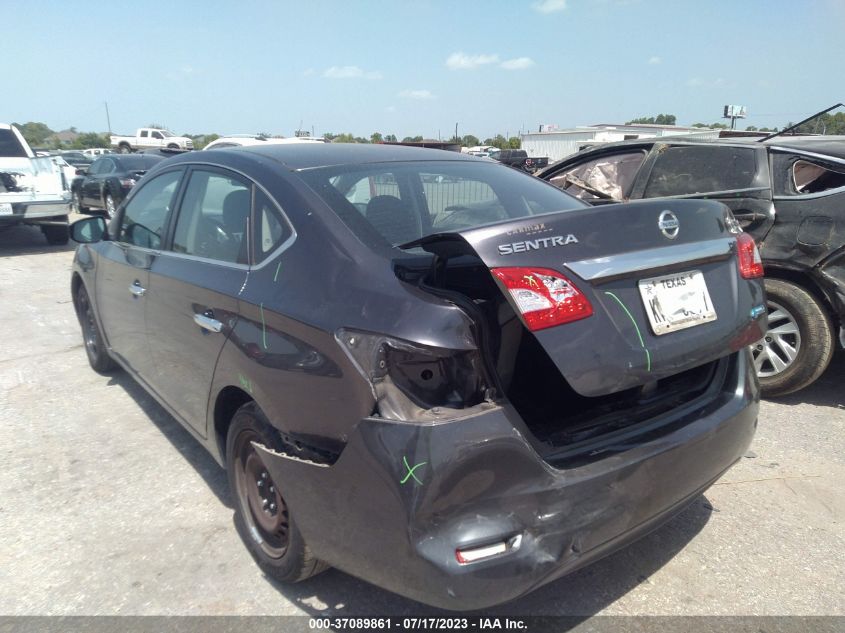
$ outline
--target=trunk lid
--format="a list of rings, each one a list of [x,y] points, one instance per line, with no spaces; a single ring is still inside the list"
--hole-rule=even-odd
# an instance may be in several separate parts
[[[532,332],[572,388],[582,396],[599,396],[650,383],[720,358],[761,338],[766,327],[762,279],[743,279],[738,271],[736,237],[740,230],[729,209],[720,203],[702,200],[661,200],[617,204],[539,215],[455,232],[432,235],[414,243],[442,258],[474,253],[489,269],[518,267],[548,269],[561,273],[585,295],[594,309],[590,317]],[[698,322],[701,317],[689,316],[696,324],[660,334],[660,308],[654,308],[652,292],[673,312],[671,318],[686,320],[686,304],[692,312],[716,312],[709,320]],[[673,280],[686,279],[692,290],[672,290]],[[499,286],[519,315],[511,293],[499,282]],[[707,296],[701,295],[701,283],[706,286]]]

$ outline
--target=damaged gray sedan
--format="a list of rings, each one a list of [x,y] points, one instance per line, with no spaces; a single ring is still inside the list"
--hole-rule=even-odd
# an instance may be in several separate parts
[[[477,609],[515,598],[623,546],[675,514],[718,479],[747,449],[757,424],[758,385],[747,347],[762,336],[766,312],[759,255],[726,206],[713,201],[659,201],[594,208],[537,179],[488,161],[449,152],[402,147],[313,145],[226,149],[177,156],[150,170],[106,227],[103,218],[82,219],[72,227],[77,250],[70,284],[89,360],[96,371],[125,368],[227,468],[241,537],[264,572],[282,581],[300,581],[331,565],[418,601],[456,610]]]

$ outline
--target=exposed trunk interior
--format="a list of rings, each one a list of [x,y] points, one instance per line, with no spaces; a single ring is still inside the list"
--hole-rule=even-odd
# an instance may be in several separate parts
[[[477,336],[490,373],[494,373],[499,398],[506,399],[518,412],[547,460],[556,464],[572,463],[583,459],[585,452],[595,453],[595,446],[622,435],[653,434],[655,430],[654,418],[661,418],[667,432],[672,425],[662,418],[684,404],[718,393],[727,372],[727,359],[708,363],[666,378],[600,397],[585,397],[574,391],[533,334],[526,329],[500,290],[486,265],[473,255],[458,255],[450,259],[428,255],[396,261],[395,269],[398,277],[427,291],[454,300],[470,314],[478,326]]]

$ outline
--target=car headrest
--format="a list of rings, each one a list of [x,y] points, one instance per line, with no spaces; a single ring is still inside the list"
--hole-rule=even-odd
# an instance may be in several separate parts
[[[223,221],[225,227],[229,230],[235,232],[242,232],[245,230],[246,220],[250,212],[250,192],[246,189],[239,189],[229,193],[224,200],[222,209]]]
[[[421,236],[420,225],[413,211],[405,203],[395,196],[387,195],[380,195],[372,198],[367,205],[365,214],[367,219],[380,234],[393,245],[402,244],[417,239]]]

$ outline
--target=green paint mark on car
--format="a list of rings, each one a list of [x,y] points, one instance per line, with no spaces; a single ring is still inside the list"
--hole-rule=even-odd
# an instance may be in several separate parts
[[[407,458],[403,455],[403,463],[408,472],[405,476],[400,482],[400,484],[404,484],[410,479],[408,478],[412,478],[419,484],[424,483],[418,479],[414,472],[419,468],[428,462],[422,462],[411,467],[408,463]]]
[[[647,371],[651,372],[651,360],[650,353],[645,344],[637,323],[632,314],[621,300],[612,292],[606,291],[605,294],[611,297],[619,304],[633,324],[641,346],[645,352],[647,361]]]

